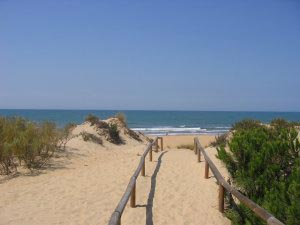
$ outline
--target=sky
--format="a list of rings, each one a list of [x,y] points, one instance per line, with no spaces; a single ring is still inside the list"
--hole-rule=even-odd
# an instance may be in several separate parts
[[[130,1],[54,0],[23,0],[16,1],[0,0],[0,108],[55,109],[117,109],[164,110],[218,110],[241,111],[300,111],[300,0],[258,0],[244,1],[238,0],[154,1],[134,0]]]

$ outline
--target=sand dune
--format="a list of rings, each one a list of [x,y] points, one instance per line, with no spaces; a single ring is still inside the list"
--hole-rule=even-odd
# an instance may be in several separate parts
[[[15,225],[19,224],[28,225],[79,224],[107,224],[110,216],[121,197],[146,145],[146,141],[140,142],[127,137],[124,145],[114,145],[105,141],[103,145],[83,141],[81,137],[76,137],[69,142],[66,151],[59,154],[51,162],[51,166],[34,175],[20,175],[15,178],[3,180],[0,184],[0,225]],[[146,177],[139,177],[137,185],[137,203],[140,207],[134,208],[126,207],[121,224],[231,224],[217,210],[217,186],[214,179],[203,180],[203,163],[197,163],[193,152],[189,150],[179,150],[167,149],[167,151],[154,153],[154,162],[146,162]],[[74,133],[79,132],[83,129],[92,129],[88,132],[94,132],[92,127],[86,124],[75,128]],[[214,155],[212,148],[209,153]]]

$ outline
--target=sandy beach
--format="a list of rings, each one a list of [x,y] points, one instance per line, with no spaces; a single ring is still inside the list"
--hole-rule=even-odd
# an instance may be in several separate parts
[[[211,142],[215,140],[215,136],[213,135],[177,135],[175,136],[163,136],[164,140],[164,146],[167,148],[176,148],[181,145],[190,145],[194,143],[194,137],[198,137],[203,147],[207,147]]]
[[[33,174],[19,174],[12,178],[1,177],[0,190],[0,225],[17,225],[90,224],[107,224],[111,214],[117,205],[124,191],[133,172],[136,168],[147,142],[138,142],[127,137],[125,145],[116,145],[106,142],[102,145],[83,141],[79,136],[68,142],[66,151],[58,154],[50,161],[50,166]],[[126,207],[122,217],[122,224],[230,224],[230,221],[217,211],[218,185],[213,177],[207,180],[203,179],[204,171],[204,163],[197,163],[196,158],[193,151],[185,149],[176,149],[177,145],[184,144],[193,144],[193,136],[169,136],[164,138],[165,150],[153,154],[153,162],[146,162],[146,177],[139,177],[137,183],[137,208]],[[220,169],[226,175],[226,171],[215,157],[215,148],[207,148],[207,151]],[[199,137],[204,147],[211,141],[215,138],[212,136],[205,135]],[[81,125],[74,132],[79,132],[84,129],[94,132],[92,127]]]

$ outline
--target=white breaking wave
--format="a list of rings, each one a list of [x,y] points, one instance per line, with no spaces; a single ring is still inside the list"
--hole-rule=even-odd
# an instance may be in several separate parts
[[[178,128],[170,127],[156,127],[154,128],[131,128],[132,130],[137,131],[152,131],[169,132],[181,132],[188,131],[186,132],[191,131],[205,131],[208,129],[194,128],[186,128],[182,127]]]
[[[219,134],[224,133],[228,131],[230,127],[228,127],[228,129],[224,127],[216,128],[218,127],[211,128],[209,129],[197,127],[154,127],[150,128],[131,128],[132,130],[137,131],[144,133],[148,135],[183,135],[188,134],[192,135],[203,134]]]

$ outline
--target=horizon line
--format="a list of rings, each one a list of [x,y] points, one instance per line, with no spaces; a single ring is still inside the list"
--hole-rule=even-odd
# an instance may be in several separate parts
[[[300,111],[293,111],[287,110],[289,111],[277,110],[206,110],[208,109],[200,110],[196,110],[198,109],[193,110],[189,110],[167,109],[91,109],[93,108],[87,109],[71,109],[65,108],[67,109],[60,108],[54,109],[56,108],[0,108],[0,110],[47,110],[56,111],[54,110],[69,111],[120,111],[118,112],[127,111],[149,111],[168,112],[257,112],[276,113],[300,113]]]

